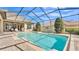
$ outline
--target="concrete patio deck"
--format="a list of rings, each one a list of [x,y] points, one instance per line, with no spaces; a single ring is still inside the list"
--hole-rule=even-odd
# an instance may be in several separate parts
[[[1,33],[0,36],[0,51],[41,51],[42,49],[29,43],[28,42],[23,40],[19,40],[15,38],[14,37],[15,34],[11,32],[4,32],[6,33]],[[73,51],[79,51],[79,36],[77,35],[72,35],[71,38],[72,36],[70,44],[70,49],[68,50]],[[68,34],[68,36],[69,36],[69,35]]]
[[[28,42],[23,40],[19,40],[15,38],[14,37],[15,34],[10,32],[5,32],[7,33],[1,33],[0,36],[0,51],[35,51],[37,48],[39,52],[41,49],[39,49],[35,46],[33,44],[33,46],[29,43]],[[34,49],[34,47],[35,47],[35,48]]]

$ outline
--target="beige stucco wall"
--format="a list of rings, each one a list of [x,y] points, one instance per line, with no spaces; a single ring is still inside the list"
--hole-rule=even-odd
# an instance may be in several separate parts
[[[0,13],[0,32],[3,32],[3,19]]]

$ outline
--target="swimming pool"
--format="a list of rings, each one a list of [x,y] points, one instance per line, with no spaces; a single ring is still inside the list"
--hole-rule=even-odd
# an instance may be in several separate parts
[[[55,49],[61,51],[63,50],[66,44],[68,37],[61,35],[52,34],[44,33],[30,32],[31,33],[22,32],[20,33],[19,33],[17,37],[21,39],[22,39],[26,40],[35,45],[47,51]]]

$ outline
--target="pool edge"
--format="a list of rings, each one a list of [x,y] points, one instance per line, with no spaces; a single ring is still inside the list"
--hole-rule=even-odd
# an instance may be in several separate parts
[[[63,51],[67,51],[67,50],[69,47],[68,46],[70,39],[69,40],[70,37],[66,35],[68,38],[64,48]]]

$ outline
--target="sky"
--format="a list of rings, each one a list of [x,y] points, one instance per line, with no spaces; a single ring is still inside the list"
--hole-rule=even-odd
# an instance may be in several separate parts
[[[32,20],[33,22],[37,22],[38,21],[38,22],[47,21],[50,19],[50,20],[54,21],[57,17],[61,17],[58,10],[57,10],[58,8],[55,8],[55,7],[42,7],[43,10],[42,11],[40,7],[36,7],[36,9],[34,9],[32,12],[30,12],[34,7],[24,7],[22,11],[19,15],[20,15],[26,18],[26,19],[28,19],[28,20]],[[74,7],[72,8],[70,7],[70,8],[64,7],[64,8],[59,8],[60,9],[60,12],[62,16],[64,21],[65,20],[65,21],[78,21],[79,20],[79,15],[71,16],[70,15],[79,14],[79,7]],[[8,10],[8,12],[12,12],[18,14],[18,12],[17,11],[20,11],[22,7],[0,7],[0,9]],[[29,11],[30,13],[28,15],[26,15]],[[40,15],[44,14],[43,16]],[[67,16],[70,16],[70,17],[67,17]],[[46,16],[45,13],[47,14]],[[45,11],[43,12],[43,11]],[[44,13],[44,12],[46,12]],[[35,15],[35,14],[37,14]],[[36,16],[36,15],[38,15]],[[40,17],[38,18],[38,17]],[[55,11],[56,10],[56,11]],[[53,12],[54,11],[54,12]],[[35,13],[35,14],[34,13]],[[39,19],[40,18],[40,19]]]

